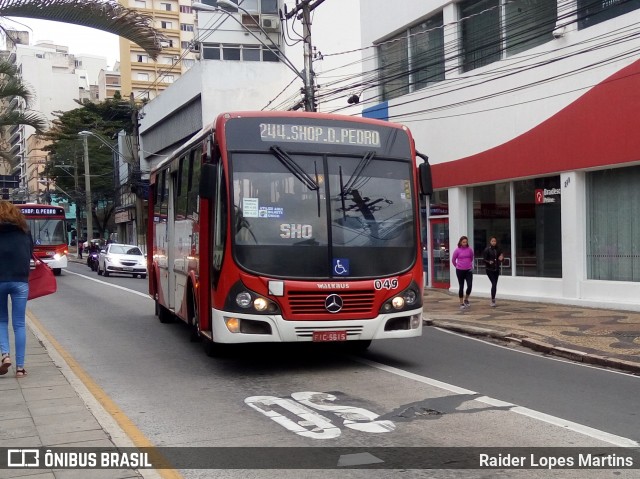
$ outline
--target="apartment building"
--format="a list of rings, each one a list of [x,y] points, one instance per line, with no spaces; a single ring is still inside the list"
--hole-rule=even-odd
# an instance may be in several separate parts
[[[17,66],[24,82],[32,88],[33,96],[31,110],[39,112],[50,122],[55,118],[54,112],[71,110],[79,107],[75,100],[87,98],[97,100],[97,80],[100,70],[106,69],[106,58],[88,55],[76,56],[69,53],[69,47],[49,41],[42,41],[30,46],[28,32],[9,32],[7,44],[8,52],[8,60]],[[35,134],[35,130],[27,125],[15,125],[8,130],[9,152],[18,158],[13,173],[19,176],[19,189],[12,192],[12,198],[18,201],[39,201],[48,187],[40,176],[46,162],[47,153],[43,150],[44,144]],[[22,99],[14,98],[8,108],[21,109],[27,108]]]
[[[436,191],[430,199],[424,249],[429,266],[428,282],[432,286],[459,290],[449,257],[461,236],[468,236],[476,254],[474,294],[488,295],[490,287],[480,255],[492,236],[496,236],[505,254],[498,295],[529,299],[640,310],[640,224],[636,220],[640,211],[640,124],[638,91],[640,86],[640,2],[594,2],[590,0],[527,0],[395,1],[392,15],[380,15],[389,5],[381,0],[369,0],[362,5],[363,72],[378,79],[363,94],[363,114],[406,124],[414,134],[417,149],[430,157]]]
[[[120,0],[121,5],[137,10],[151,17],[155,28],[165,36],[166,40],[163,45],[163,50],[155,61],[138,45],[125,38],[120,37],[120,76],[122,95],[127,98],[132,92],[137,100],[149,100],[154,98],[174,82],[185,72],[192,67],[195,61],[195,54],[193,50],[194,30],[194,14],[191,7],[191,0]]]

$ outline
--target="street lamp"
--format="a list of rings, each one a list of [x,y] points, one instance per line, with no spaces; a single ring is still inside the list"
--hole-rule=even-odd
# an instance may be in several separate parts
[[[79,135],[86,137],[87,136],[91,136],[97,139],[106,146],[114,153],[123,158],[125,162],[130,163],[132,160],[121,153],[110,144],[103,136],[98,134],[94,132],[85,130],[80,132]]]
[[[92,133],[88,131],[82,131],[77,134],[83,138],[84,154],[84,171],[85,181],[86,203],[86,214],[87,236],[87,241],[90,242],[93,237],[93,229],[92,214],[93,214],[91,193],[89,165],[88,144],[88,136],[92,135]]]
[[[239,10],[248,15],[253,16],[247,10],[240,6],[227,0],[217,0],[210,5],[199,2],[192,2],[192,9],[196,11],[203,11],[226,14],[234,20],[264,46],[283,60],[284,64],[305,82],[305,90],[307,90],[308,78],[299,71],[271,38],[265,30],[259,24],[255,24],[258,28],[270,41],[271,45],[267,44],[250,30],[247,26],[234,17],[232,13],[219,7],[224,6]]]

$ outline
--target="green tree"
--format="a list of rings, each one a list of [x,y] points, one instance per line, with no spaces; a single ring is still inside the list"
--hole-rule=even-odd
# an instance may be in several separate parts
[[[66,112],[55,112],[56,118],[48,132],[42,137],[52,142],[43,149],[49,151],[49,160],[43,175],[53,180],[56,186],[78,205],[84,205],[86,198],[84,175],[84,157],[83,138],[77,134],[81,131],[88,130],[107,139],[114,138],[120,130],[132,131],[131,117],[131,107],[128,101],[113,99],[94,104],[90,100],[78,101],[80,107]],[[116,192],[113,152],[95,137],[87,136],[88,146],[92,200],[94,206],[93,223],[99,230],[101,238],[111,222],[115,208]],[[132,152],[124,152],[125,156],[133,157]]]

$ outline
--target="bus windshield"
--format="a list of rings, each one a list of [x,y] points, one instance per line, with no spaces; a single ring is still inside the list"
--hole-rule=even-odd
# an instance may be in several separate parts
[[[398,273],[413,267],[416,245],[415,218],[410,161],[378,157],[372,152],[354,155],[324,155],[283,153],[289,158],[285,162],[277,151],[262,153],[235,153],[232,158],[234,208],[232,219],[235,257],[240,266],[254,273],[272,276],[307,278],[328,278],[336,276],[332,268],[338,260],[342,275],[352,277],[373,277]]]
[[[61,219],[43,219],[45,218],[33,219],[27,218],[27,223],[30,230],[35,245],[50,246],[64,244],[67,242],[65,228],[65,222]]]

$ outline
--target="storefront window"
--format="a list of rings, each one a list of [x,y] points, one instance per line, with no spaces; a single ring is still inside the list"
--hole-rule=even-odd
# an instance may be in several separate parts
[[[556,278],[562,277],[562,249],[560,176],[546,177],[514,182],[515,212],[515,276],[547,277]]]
[[[484,271],[484,265],[481,259],[483,251],[489,243],[490,238],[495,236],[506,258],[510,258],[511,240],[510,213],[510,187],[508,182],[498,184],[481,186],[472,188],[473,220],[473,238],[469,240],[473,244],[476,261],[477,270]],[[506,261],[502,269],[503,274],[511,274],[509,268],[510,262]],[[457,242],[457,238],[453,239]]]
[[[429,212],[430,216],[441,216],[449,214],[448,205],[448,190],[441,190],[439,191],[435,191],[429,198]]]
[[[619,281],[640,281],[640,223],[636,220],[640,214],[640,166],[626,168],[612,169],[587,173],[587,275],[589,279]]]

